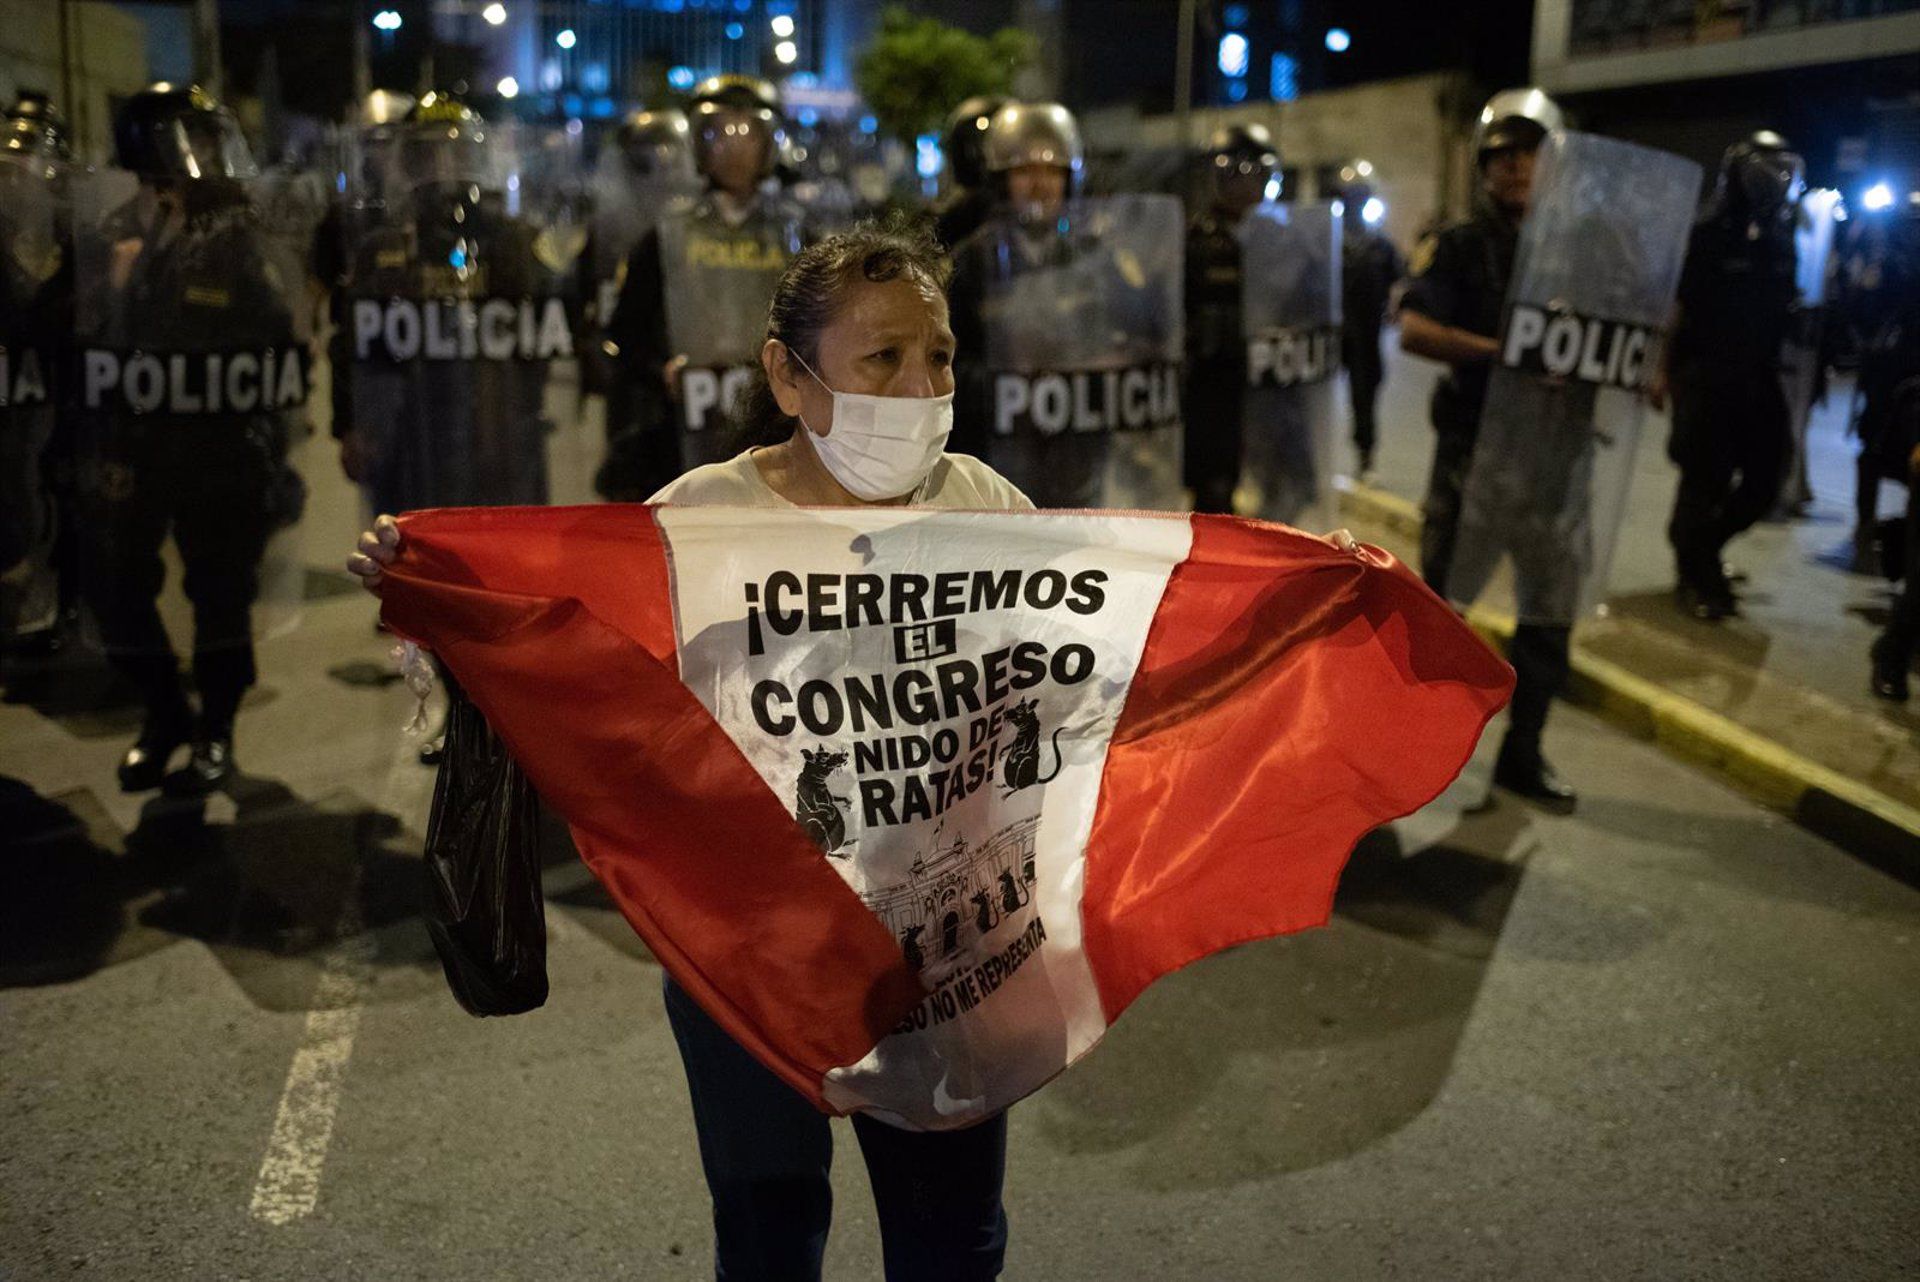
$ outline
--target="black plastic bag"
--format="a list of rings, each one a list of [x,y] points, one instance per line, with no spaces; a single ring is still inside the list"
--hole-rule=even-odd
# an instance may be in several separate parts
[[[539,807],[536,792],[481,714],[444,669],[440,669],[451,703],[425,848],[431,888],[427,925],[454,996],[468,1012],[480,1016],[522,1013],[540,1007],[547,998],[546,943],[538,835]]]

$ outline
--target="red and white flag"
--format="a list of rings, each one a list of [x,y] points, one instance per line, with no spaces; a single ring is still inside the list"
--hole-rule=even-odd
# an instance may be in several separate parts
[[[866,1111],[917,1129],[966,1126],[1030,1094],[1090,1049],[1153,979],[1229,945],[1324,924],[1343,862],[1364,832],[1427,803],[1453,780],[1511,688],[1511,670],[1441,601],[1385,552],[1230,517],[1100,513],[600,506],[426,511],[402,518],[403,547],[382,591],[389,625],[439,655],[550,805],[568,820],[583,857],[670,974],[747,1049],[826,1112]]]

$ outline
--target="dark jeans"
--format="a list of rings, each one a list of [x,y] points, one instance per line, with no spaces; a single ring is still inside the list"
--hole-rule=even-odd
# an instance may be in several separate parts
[[[1681,582],[1700,588],[1720,585],[1720,560],[1725,544],[1767,515],[1777,503],[1794,451],[1788,412],[1778,377],[1766,369],[1737,377],[1721,372],[1705,373],[1697,367],[1676,369],[1673,381],[1674,409],[1669,455],[1681,473],[1668,532]]]
[[[745,1051],[669,978],[665,984],[665,1007],[685,1065],[704,1168],[714,1207],[716,1276],[721,1282],[783,1282],[819,1279],[830,1222],[832,1138],[829,1119]],[[1008,1125],[1004,1114],[960,1131],[912,1133],[859,1114],[851,1120],[867,1166],[880,1224],[886,1278],[891,1282],[969,1282],[999,1277],[1005,1253],[1008,1225],[1001,1199]]]
[[[1537,760],[1542,735],[1552,699],[1562,691],[1570,666],[1570,628],[1524,623],[1517,626],[1507,654],[1516,674],[1507,735],[1501,755]],[[1457,534],[1465,483],[1474,448],[1473,438],[1463,432],[1439,433],[1423,511],[1421,539],[1421,568],[1424,579],[1435,592],[1443,595]]]

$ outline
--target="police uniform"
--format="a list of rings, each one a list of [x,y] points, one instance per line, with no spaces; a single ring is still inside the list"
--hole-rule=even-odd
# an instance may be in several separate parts
[[[710,192],[685,209],[666,216],[684,220],[685,237],[672,242],[689,261],[666,262],[671,244],[658,225],[640,238],[629,257],[618,303],[606,331],[618,350],[619,376],[608,393],[609,457],[595,484],[608,497],[639,502],[692,466],[738,452],[728,428],[713,429],[720,438],[709,447],[714,459],[685,459],[675,425],[688,410],[681,396],[670,393],[663,370],[681,352],[673,340],[666,275],[671,270],[689,275],[745,273],[776,278],[807,236],[799,208],[784,199],[758,197],[743,220],[733,224],[721,215],[716,196]],[[757,351],[772,290],[767,281],[753,333],[742,335],[742,349]]]
[[[1218,210],[1210,208],[1191,220],[1187,234],[1185,259],[1186,339],[1186,420],[1184,480],[1194,493],[1196,512],[1230,513],[1241,467],[1243,410],[1247,378],[1247,357],[1243,321],[1244,270],[1237,226]]]
[[[351,430],[373,434],[365,482],[376,512],[393,512],[447,505],[539,505],[549,498],[544,399],[552,356],[537,347],[492,360],[481,354],[462,359],[397,359],[376,340],[365,354],[348,350]],[[533,230],[488,201],[459,209],[464,216],[455,222],[450,209],[428,207],[411,226],[384,225],[368,233],[356,250],[348,291],[356,302],[438,308],[479,299],[525,300],[536,308],[560,307],[557,275],[536,257]],[[357,344],[359,326],[351,321],[335,343]],[[545,317],[536,310],[531,328],[537,334]]]
[[[1425,239],[1415,253],[1401,310],[1422,314],[1443,325],[1492,338],[1498,334],[1502,310],[1512,276],[1519,229],[1517,221],[1485,207],[1472,216]],[[1459,519],[1463,491],[1492,370],[1490,362],[1453,365],[1435,388],[1430,405],[1431,420],[1438,437],[1423,512],[1421,563],[1423,576],[1436,591],[1443,593]]]
[[[138,414],[117,398],[87,414],[80,475],[86,595],[111,661],[140,690],[150,717],[180,727],[190,716],[170,642],[155,602],[166,576],[160,549],[170,533],[184,564],[183,588],[194,609],[193,672],[201,702],[202,740],[229,740],[241,696],[257,679],[249,614],[259,592],[259,565],[273,530],[299,519],[305,490],[287,460],[289,423],[280,412],[180,412],[172,403]],[[91,232],[102,241],[101,254],[138,247],[124,285],[105,303],[114,324],[92,338],[126,351],[212,351],[234,347],[290,349],[296,338],[285,289],[259,251],[261,230],[239,196],[219,208],[189,208],[182,226],[167,239],[129,203]]]
[[[1696,226],[1689,245],[1678,294],[1680,318],[1669,348],[1673,414],[1669,453],[1681,473],[1669,530],[1682,584],[1704,591],[1725,591],[1720,559],[1725,543],[1764,517],[1774,507],[1793,454],[1790,421],[1779,370],[1797,296],[1794,241],[1785,225],[1750,240],[1745,224],[1713,216]]]
[[[70,539],[72,512],[58,488],[61,481],[58,398],[62,390],[63,343],[71,328],[72,262],[59,212],[66,154],[43,102],[17,106],[0,130],[0,169],[8,183],[0,202],[0,642],[11,641],[18,632],[39,630],[64,611],[61,590],[72,586],[72,573],[54,577],[65,550],[55,542]]]
[[[1358,209],[1349,201],[1343,225],[1342,264],[1342,359],[1347,370],[1353,409],[1353,438],[1364,471],[1370,466],[1377,439],[1376,399],[1384,374],[1380,334],[1391,291],[1405,269],[1399,253],[1385,236],[1367,227]]]
[[[1868,348],[1862,353],[1860,381],[1868,403],[1862,426],[1863,450],[1872,449],[1884,459],[1885,473],[1908,481],[1904,536],[1904,581],[1885,630],[1872,649],[1872,691],[1882,698],[1903,702],[1908,696],[1909,670],[1916,646],[1920,646],[1920,477],[1913,473],[1912,457],[1920,448],[1920,200],[1905,209],[1896,228],[1882,279],[1881,321]]]
[[[1411,262],[1411,278],[1400,309],[1418,313],[1444,325],[1492,338],[1498,334],[1518,246],[1519,222],[1483,205],[1472,217],[1447,227],[1421,243]],[[1459,524],[1463,496],[1492,371],[1490,361],[1453,365],[1436,387],[1429,407],[1437,441],[1422,515],[1421,570],[1426,582],[1443,597]],[[1569,666],[1570,628],[1522,623],[1517,626],[1508,654],[1517,674],[1507,742],[1519,756],[1530,750],[1535,757],[1553,695],[1563,686]]]
[[[757,183],[773,176],[786,132],[777,90],[766,80],[730,74],[710,78],[695,88],[688,107],[695,167],[709,185],[701,197],[668,212],[634,245],[607,334],[617,353],[617,371],[607,395],[609,452],[594,482],[601,495],[615,500],[641,501],[688,468],[730,457],[742,445],[732,410],[757,369],[767,310],[777,281],[806,240],[805,217],[797,204],[751,189],[734,192],[741,209],[728,213],[716,175],[721,145],[755,138],[760,144]],[[665,366],[684,356],[676,387],[668,388]]]

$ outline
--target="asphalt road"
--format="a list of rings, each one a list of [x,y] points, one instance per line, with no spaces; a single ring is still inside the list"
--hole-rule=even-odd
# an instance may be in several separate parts
[[[1576,818],[1486,799],[1487,752],[1446,799],[1361,847],[1329,928],[1216,956],[1162,981],[1125,1014],[1095,1053],[1012,1114],[1010,1278],[1165,1282],[1345,1278],[1892,1278],[1920,1274],[1920,896],[1643,744],[1568,709],[1549,727],[1548,750],[1585,793]],[[336,570],[312,569],[300,628],[265,645],[236,743],[244,780],[204,806],[118,793],[111,772],[138,719],[97,671],[12,681],[0,706],[0,1276],[9,1279],[691,1279],[710,1276],[707,1213],[682,1074],[660,1005],[658,970],[563,848],[548,873],[553,998],[538,1014],[474,1021],[450,999],[418,917],[421,843],[433,779],[399,729],[412,712],[365,600]],[[878,1246],[864,1172],[850,1139],[841,1146],[830,1279],[878,1278]],[[323,440],[300,459],[311,483],[306,563],[336,565],[362,517]],[[591,423],[553,437],[557,500],[582,499],[598,430]]]
[[[1126,1014],[1093,1056],[1013,1112],[1009,1278],[1080,1279],[1913,1277],[1920,1263],[1920,895],[1578,712],[1559,712],[1548,747],[1586,796],[1572,819],[1485,797],[1486,753],[1442,802],[1366,843],[1350,865],[1331,927],[1218,955],[1163,981]],[[553,996],[544,1011],[508,1020],[471,1020],[448,997],[414,910],[428,776],[395,731],[408,701],[383,675],[365,603],[343,595],[316,608],[317,632],[280,654],[242,723],[246,783],[210,808],[120,797],[107,785],[126,727],[83,703],[0,706],[0,869],[0,1275],[9,1278],[696,1278],[710,1275],[705,1204],[682,1075],[660,1005],[657,970],[576,865],[549,869]],[[878,1277],[875,1223],[856,1147],[842,1143],[829,1278]]]

